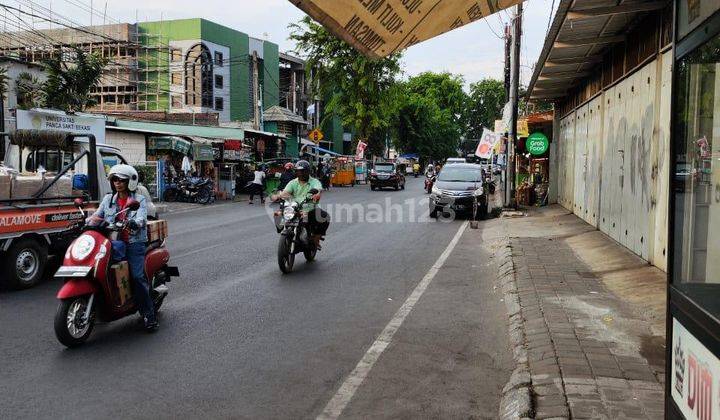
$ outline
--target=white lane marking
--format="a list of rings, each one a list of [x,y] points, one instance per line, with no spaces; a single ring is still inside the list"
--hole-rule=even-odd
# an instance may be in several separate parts
[[[468,225],[468,221],[465,221],[447,247],[383,330],[326,406],[322,413],[316,418],[320,420],[331,420],[338,419],[380,356],[391,342],[394,335],[399,329],[405,320],[454,249]]]
[[[194,250],[186,253],[174,256],[170,256],[174,259],[177,259],[186,257],[192,255],[203,252],[226,245],[227,244],[217,244],[212,246],[211,246]]]

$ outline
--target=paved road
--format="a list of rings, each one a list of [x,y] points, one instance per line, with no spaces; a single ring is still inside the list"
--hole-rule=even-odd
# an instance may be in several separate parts
[[[428,222],[421,179],[408,179],[408,190],[372,192],[365,186],[333,190],[324,197],[324,205],[336,218],[316,264],[306,264],[300,255],[293,275],[281,275],[276,263],[277,235],[264,207],[242,203],[222,204],[170,214],[170,250],[182,276],[171,284],[171,292],[161,314],[161,331],[151,336],[139,329],[135,317],[97,327],[91,340],[81,349],[66,350],[56,341],[52,328],[57,282],[49,281],[32,290],[0,294],[0,417],[173,418],[312,418],[320,415],[351,372],[459,231],[463,222]],[[468,229],[360,386],[352,392],[342,417],[456,417],[495,418],[500,390],[509,377],[510,369],[503,304],[493,286],[494,269],[477,231]],[[361,206],[366,220],[337,219],[338,213],[352,203]],[[387,223],[388,206],[394,221]]]

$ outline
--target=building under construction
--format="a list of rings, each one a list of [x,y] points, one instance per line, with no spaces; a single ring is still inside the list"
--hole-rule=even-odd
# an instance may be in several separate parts
[[[139,87],[139,72],[138,59],[141,50],[136,24],[121,24],[103,25],[73,29],[51,29],[8,32],[0,34],[0,55],[14,58],[33,63],[40,63],[48,58],[61,56],[71,63],[70,46],[78,46],[90,53],[96,53],[107,59],[108,63],[99,84],[92,93],[96,100],[96,105],[92,110],[100,111],[137,110],[144,90]]]
[[[91,53],[97,53],[108,60],[102,79],[92,93],[97,102],[91,111],[164,111],[172,113],[203,114],[218,113],[220,123],[249,122],[256,128],[262,128],[263,110],[278,104],[280,99],[279,64],[278,45],[271,42],[250,37],[246,34],[203,19],[184,19],[180,20],[102,25],[60,29],[37,29],[30,27],[18,27],[16,31],[0,32],[0,55],[35,63],[60,55],[67,62],[72,63],[72,46],[78,46]]]

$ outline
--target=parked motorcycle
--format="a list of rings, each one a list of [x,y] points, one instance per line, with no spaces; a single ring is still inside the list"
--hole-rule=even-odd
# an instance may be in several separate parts
[[[276,217],[276,228],[281,237],[278,246],[278,263],[281,271],[286,274],[292,272],[296,254],[303,253],[306,261],[310,262],[314,261],[317,251],[315,244],[311,238],[308,229],[306,218],[303,214],[302,209],[303,205],[312,200],[312,196],[318,193],[318,189],[312,189],[306,199],[299,203],[290,201],[281,201],[280,210],[275,213]]]
[[[172,202],[176,201],[183,202],[197,203],[205,205],[213,203],[216,198],[212,182],[211,180],[198,177],[192,177],[181,179],[173,179],[167,183],[163,196],[163,200],[167,202]]]
[[[54,327],[56,336],[61,343],[68,347],[76,347],[84,343],[89,337],[97,320],[108,322],[118,320],[136,313],[137,309],[132,298],[122,301],[113,270],[111,268],[112,244],[111,240],[124,230],[128,229],[129,216],[123,221],[108,223],[104,221],[95,227],[84,223],[83,203],[82,199],[76,199],[75,204],[83,215],[83,220],[77,223],[72,229],[79,229],[83,232],[70,246],[66,252],[62,266],[55,272],[55,277],[65,281],[56,297],[60,300],[55,316]],[[150,294],[157,313],[169,291],[166,284],[179,275],[178,267],[168,266],[170,256],[163,240],[148,245],[145,261],[145,276],[151,283]],[[115,219],[126,212],[139,210],[140,202],[130,198],[126,208],[116,214]]]

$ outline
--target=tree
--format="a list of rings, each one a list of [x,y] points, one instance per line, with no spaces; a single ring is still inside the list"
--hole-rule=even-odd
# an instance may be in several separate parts
[[[453,116],[449,110],[441,108],[433,98],[414,94],[409,94],[403,98],[398,108],[395,123],[395,135],[394,142],[397,149],[405,153],[418,153],[421,157],[436,160],[441,160],[455,155],[459,142],[460,135],[457,124],[453,120]]]
[[[502,111],[507,101],[503,81],[494,79],[487,78],[470,85],[470,94],[466,117],[467,121],[467,138],[481,138],[483,127],[494,130],[494,121],[502,117]]]
[[[441,73],[425,72],[410,78],[405,84],[405,89],[408,94],[416,94],[431,99],[438,105],[440,109],[449,111],[454,122],[462,126],[465,115],[465,109],[467,105],[468,98],[467,94],[463,91],[464,80],[462,76],[456,75],[447,72]]]
[[[21,72],[18,76],[15,82],[15,92],[17,96],[18,109],[28,109],[40,106],[42,102],[42,94],[41,90],[42,86],[41,82],[34,76],[26,72]]]
[[[296,42],[296,48],[306,60],[308,73],[314,76],[313,94],[330,100],[325,104],[326,118],[334,114],[340,116],[343,126],[353,128],[359,139],[368,140],[370,151],[382,150],[384,146],[384,133],[387,129],[391,118],[387,111],[392,107],[390,93],[400,69],[399,64],[400,56],[396,54],[380,60],[372,60],[362,55],[344,41],[331,34],[323,27],[308,17],[304,17],[298,24],[290,24],[291,32],[290,39]]]
[[[97,54],[89,54],[79,47],[75,46],[70,49],[70,54],[73,58],[72,63],[68,63],[66,59],[68,53],[48,59],[44,63],[48,75],[46,81],[43,85],[43,103],[45,107],[58,109],[70,112],[82,111],[96,103],[95,99],[91,95],[91,90],[99,84],[104,68],[109,61]]]

